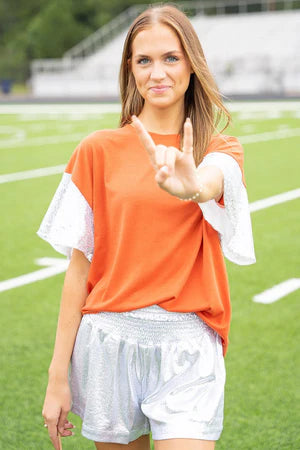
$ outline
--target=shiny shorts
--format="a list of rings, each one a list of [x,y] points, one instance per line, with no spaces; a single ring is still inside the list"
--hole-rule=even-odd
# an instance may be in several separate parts
[[[189,438],[211,440],[219,440],[223,424],[223,414],[225,371],[221,340],[218,334],[207,325],[194,313],[169,312],[156,305],[127,312],[104,312],[84,315],[79,328],[71,360],[70,381],[73,402],[71,410],[82,418],[82,435],[94,441],[127,444],[145,434],[152,433],[152,439]]]

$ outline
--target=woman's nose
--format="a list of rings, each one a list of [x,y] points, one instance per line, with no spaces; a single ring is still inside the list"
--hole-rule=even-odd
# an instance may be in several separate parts
[[[151,79],[156,80],[160,80],[165,78],[165,72],[161,64],[154,64],[150,75]]]

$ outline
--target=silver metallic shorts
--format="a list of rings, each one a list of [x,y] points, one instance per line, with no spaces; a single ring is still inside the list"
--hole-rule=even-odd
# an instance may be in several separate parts
[[[84,315],[79,328],[71,360],[70,381],[73,402],[71,411],[82,418],[82,435],[97,442],[109,442],[126,444],[151,431],[153,440],[176,438],[189,438],[211,440],[219,439],[223,425],[223,414],[225,371],[221,340],[218,334],[207,325],[194,313],[169,312],[156,305],[127,312],[104,312]]]

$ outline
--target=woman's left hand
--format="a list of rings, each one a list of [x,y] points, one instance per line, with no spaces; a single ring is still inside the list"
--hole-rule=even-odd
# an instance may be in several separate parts
[[[181,151],[174,147],[169,147],[160,144],[156,145],[140,120],[136,116],[132,116],[132,122],[143,145],[147,151],[151,162],[156,172],[155,179],[160,187],[171,194],[182,199],[190,198],[200,189],[199,180],[196,175],[196,167],[193,155],[193,129],[190,119],[186,119],[184,127],[183,147]]]

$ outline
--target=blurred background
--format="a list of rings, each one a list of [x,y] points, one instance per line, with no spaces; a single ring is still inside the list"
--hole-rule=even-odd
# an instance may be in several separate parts
[[[97,100],[118,100],[118,73],[123,42],[128,26],[146,5],[140,5],[131,0],[26,0],[0,0],[0,75],[2,94],[17,93],[38,98],[81,98]],[[222,93],[229,96],[249,96],[294,97],[300,95],[300,0],[204,0],[178,3],[189,16],[198,34],[211,70]]]
[[[1,215],[0,246],[0,450],[52,450],[43,422],[42,409],[53,347],[64,275],[68,261],[35,234],[59,184],[66,164],[81,139],[97,129],[117,128],[119,121],[118,73],[124,37],[130,23],[147,5],[140,5],[131,0],[0,0],[0,201]],[[300,363],[299,340],[300,296],[300,54],[300,0],[208,0],[180,3],[181,8],[188,14],[199,36],[209,65],[234,121],[224,133],[238,137],[244,149],[245,171],[257,262],[250,266],[237,266],[226,260],[231,293],[232,313],[229,350],[226,356],[226,377],[224,430],[216,450],[300,450]],[[63,449],[82,450],[95,448],[93,442],[81,437],[81,419],[70,413],[70,420],[77,425],[76,436],[63,440]]]

